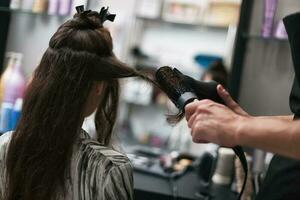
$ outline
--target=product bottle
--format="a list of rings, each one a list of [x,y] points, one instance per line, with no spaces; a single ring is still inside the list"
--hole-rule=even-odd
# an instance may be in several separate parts
[[[41,13],[45,12],[45,11],[47,7],[47,2],[48,4],[47,0],[35,0],[33,4],[32,11],[35,13]]]
[[[5,84],[9,79],[11,76],[15,62],[15,60],[14,53],[10,52],[5,55],[8,57],[8,63],[6,68],[4,72],[1,77],[0,86],[0,102],[2,102],[4,93],[5,85]],[[0,110],[0,134],[5,132],[9,130],[9,120],[10,118],[13,105],[12,103],[1,103]]]
[[[59,15],[66,15],[70,14],[71,4],[72,6],[72,0],[59,0],[60,4],[59,2]]]
[[[282,20],[281,19],[278,23],[274,33],[274,37],[278,39],[288,39],[288,36],[284,25]]]
[[[23,55],[19,53],[14,53],[14,55],[15,63],[14,63],[10,77],[4,82],[4,89],[3,98],[3,102],[8,102],[14,104],[15,102],[18,98],[22,98],[24,93],[25,87],[26,81],[25,83],[25,78],[22,72],[21,66],[22,60]]]
[[[4,72],[3,73],[1,77],[0,84],[0,102],[2,102],[4,93],[4,83],[8,81],[8,80],[11,76],[12,70],[15,62],[14,53],[12,52],[8,52],[6,55],[6,56],[8,59],[7,65]]]
[[[214,174],[212,178],[212,181],[213,183],[218,185],[229,186],[232,182],[233,177],[234,173],[234,161],[235,155],[233,151],[231,149],[220,147],[218,151],[218,159],[216,164],[216,168]]]
[[[266,38],[267,38],[273,35],[272,34],[274,21],[274,19],[275,13],[277,8],[278,0],[264,0],[264,16],[262,28],[262,36]]]
[[[20,0],[11,0],[10,5],[10,9],[20,9],[21,7],[22,1]]]
[[[0,132],[3,133],[7,131],[12,130],[12,116],[14,105],[16,101],[18,98],[22,98],[24,93],[25,87],[25,79],[23,74],[22,73],[21,68],[21,64],[23,55],[18,53],[14,53],[12,56],[13,61],[13,65],[7,67],[11,67],[11,71],[8,78],[4,78],[2,79],[3,83],[3,95],[0,114]]]
[[[23,103],[23,99],[22,98],[18,98],[16,101],[16,103],[15,103],[12,111],[11,120],[11,130],[15,130],[17,124],[19,120],[22,108]]]
[[[23,10],[30,11],[32,10],[33,6],[34,0],[23,0],[22,3],[21,9]]]
[[[59,0],[49,0],[48,5],[48,14],[51,15],[56,15],[58,12],[59,4]]]
[[[0,134],[4,133],[8,131],[12,130],[11,127],[11,118],[14,104],[10,103],[3,102],[1,105],[0,116]]]

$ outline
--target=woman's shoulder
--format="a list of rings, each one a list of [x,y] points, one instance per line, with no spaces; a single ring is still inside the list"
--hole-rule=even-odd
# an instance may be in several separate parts
[[[0,138],[0,146],[4,145],[8,143],[9,143],[10,139],[12,135],[13,131],[8,131],[10,132],[7,132],[1,135]]]
[[[74,168],[76,171],[74,180],[80,184],[80,188],[88,188],[92,191],[84,194],[93,194],[93,197],[89,199],[122,199],[126,200],[133,199],[133,176],[132,167],[130,162],[126,155],[115,150],[109,147],[104,146],[97,141],[92,139],[88,136],[86,137],[81,137],[81,138],[77,146],[76,155],[73,159],[74,164],[77,166]]]
[[[92,140],[86,140],[82,142],[81,147],[82,154],[85,155],[89,156],[90,158],[101,159],[108,161],[110,161],[111,164],[116,165],[120,165],[128,163],[129,161],[128,157],[124,154],[112,149],[112,148],[101,145],[99,142]]]
[[[5,164],[6,156],[10,139],[12,135],[12,132],[6,132],[0,136],[0,200],[2,196],[3,198],[4,193],[5,183]]]
[[[8,131],[10,132],[7,132],[1,135],[0,138],[0,154],[1,156],[0,160],[2,158],[2,154],[3,155],[6,153],[8,145],[10,141],[13,131]]]
[[[88,160],[91,162],[100,162],[106,165],[110,165],[111,167],[115,166],[126,165],[130,164],[128,157],[124,154],[115,150],[110,147],[104,146],[97,141],[93,139],[86,137],[85,138],[80,140],[78,151],[77,155],[81,157],[81,159]]]

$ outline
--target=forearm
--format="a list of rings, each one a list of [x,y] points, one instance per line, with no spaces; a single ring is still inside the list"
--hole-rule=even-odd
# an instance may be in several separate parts
[[[292,116],[288,117],[243,117],[240,122],[237,129],[237,134],[236,134],[239,145],[252,147],[257,148],[287,156],[300,159],[300,121],[292,121]]]
[[[292,121],[294,117],[294,115],[284,115],[280,116],[272,116],[271,118],[279,119],[288,121]]]

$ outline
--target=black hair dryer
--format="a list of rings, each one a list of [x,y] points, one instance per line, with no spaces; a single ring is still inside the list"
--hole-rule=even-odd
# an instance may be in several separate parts
[[[210,99],[214,101],[219,103],[223,103],[223,100],[219,96],[216,90],[218,83],[214,81],[206,82],[198,81],[192,78],[181,73],[178,69],[169,67],[165,66],[160,68],[156,71],[155,77],[156,75],[156,80],[160,87],[167,95],[170,99],[176,106],[179,110],[184,110],[185,105],[186,105],[195,99],[200,99],[198,100],[206,99]]]
[[[167,67],[169,66],[165,66],[158,69],[155,74],[156,80],[160,87],[167,95],[170,99],[176,106],[180,110],[184,111],[184,107],[189,103],[191,103],[195,98],[200,100],[205,99],[209,99],[219,103],[225,104],[219,96],[217,92],[217,85],[219,84],[213,81],[209,82],[204,82],[198,81],[190,77],[185,75],[175,68]],[[246,158],[243,150],[241,146],[237,146],[232,148],[233,150],[240,160],[244,170],[245,176],[243,186],[238,199],[240,199],[245,187],[247,176],[248,168]]]

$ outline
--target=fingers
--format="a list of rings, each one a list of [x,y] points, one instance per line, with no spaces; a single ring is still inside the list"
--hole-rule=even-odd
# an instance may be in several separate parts
[[[194,143],[209,143],[209,141],[204,138],[205,135],[202,129],[203,129],[201,123],[202,122],[196,121],[199,123],[196,123],[192,124],[191,131],[192,139]]]
[[[225,90],[223,86],[219,84],[217,87],[217,91],[219,95],[224,101],[227,106],[232,110],[238,114],[243,115],[248,115],[248,113],[247,113],[234,101],[230,95],[227,90]]]
[[[198,137],[202,135],[198,134],[201,130],[201,122],[207,115],[209,107],[216,103],[210,100],[200,100],[202,101],[195,100],[195,101],[191,103],[186,106],[185,111],[186,118],[188,122],[188,127],[191,128],[191,133],[193,142],[196,143],[209,143],[208,140],[203,139],[203,138]]]
[[[185,109],[185,116],[187,121],[189,121],[190,118],[195,111],[198,105],[197,102],[199,101],[196,99],[191,103],[187,104],[184,109]]]
[[[208,111],[209,112],[206,108],[198,105],[198,108],[197,106],[196,110],[189,119],[188,122],[188,127],[191,128],[196,121],[200,121],[205,119],[207,115]]]
[[[187,119],[188,125],[188,127],[191,128],[198,115],[197,113],[193,114],[189,119],[188,121]]]
[[[195,99],[192,103],[189,103],[189,104],[185,106],[185,116],[187,121],[189,121],[193,114],[194,115],[196,113],[203,113],[207,111],[206,107],[210,105],[214,104],[214,102],[210,100],[207,99],[203,100],[200,101]]]
[[[217,91],[219,95],[224,101],[226,105],[232,109],[232,107],[236,107],[237,103],[233,100],[229,93],[227,92],[223,86],[219,84],[217,87]]]

